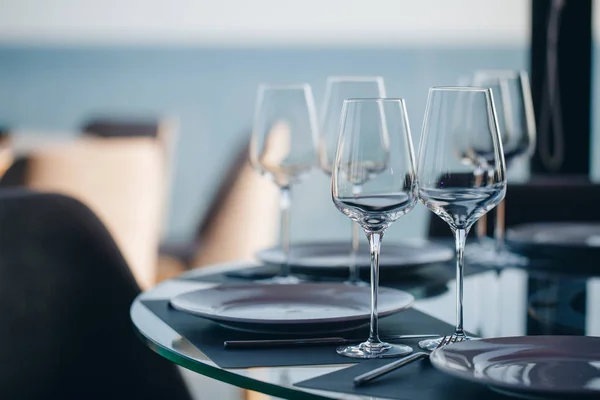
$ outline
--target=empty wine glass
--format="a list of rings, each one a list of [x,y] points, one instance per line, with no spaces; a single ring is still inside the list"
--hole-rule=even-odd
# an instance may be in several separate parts
[[[338,354],[356,358],[378,358],[399,356],[412,352],[411,347],[385,343],[379,340],[377,306],[379,275],[379,259],[381,240],[386,230],[392,223],[412,209],[417,201],[415,167],[411,135],[404,100],[400,99],[347,99],[343,104],[339,139],[332,174],[332,198],[335,205],[341,212],[359,224],[364,230],[369,241],[371,258],[371,313],[369,338],[359,345],[343,346],[337,349]],[[358,192],[354,188],[361,184],[362,190]]]
[[[457,318],[454,336],[468,339],[463,328],[463,282],[464,252],[466,237],[473,224],[483,215],[498,204],[504,197],[506,190],[505,163],[502,146],[491,89],[471,87],[433,87],[429,92],[419,150],[417,172],[419,184],[418,194],[420,201],[448,224],[455,236],[456,256],[456,306]],[[432,350],[439,344],[439,339],[420,341],[419,346],[425,349]]]
[[[472,82],[476,86],[492,88],[503,146],[505,161],[508,169],[518,158],[527,158],[531,156],[535,147],[536,127],[528,75],[525,71],[505,70],[492,70],[488,71],[475,71]],[[497,207],[494,234],[494,246],[482,246],[476,254],[479,263],[486,266],[526,265],[528,261],[525,257],[510,252],[505,246],[505,204],[503,200]],[[484,227],[478,230],[478,236],[487,234]],[[479,243],[486,243],[483,239]]]
[[[269,281],[277,283],[298,283],[298,279],[290,275],[289,257],[290,249],[290,222],[291,186],[300,180],[317,162],[317,127],[315,107],[311,89],[308,84],[277,86],[263,84],[259,86],[250,149],[250,162],[262,174],[269,176],[281,189],[281,245],[284,255],[284,261],[279,275]]]
[[[326,91],[321,110],[319,129],[320,136],[319,147],[319,163],[321,170],[330,176],[332,171],[340,130],[340,117],[344,100],[350,98],[382,98],[386,96],[383,78],[378,76],[336,77],[327,78]],[[349,267],[349,277],[346,283],[358,285],[368,285],[360,279],[356,258],[359,246],[360,225],[352,221],[352,236]],[[353,188],[357,193],[361,191],[360,183]]]

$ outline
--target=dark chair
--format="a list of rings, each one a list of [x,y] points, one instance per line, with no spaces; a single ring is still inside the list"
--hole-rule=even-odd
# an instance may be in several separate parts
[[[180,265],[180,269],[191,268],[218,263],[241,260],[253,260],[257,251],[264,248],[270,247],[274,244],[277,234],[279,192],[271,181],[260,176],[248,162],[249,140],[245,139],[241,144],[222,177],[220,184],[203,216],[198,223],[194,238],[188,243],[166,246],[161,249],[162,261]]]
[[[24,156],[15,158],[10,166],[0,178],[0,188],[17,187],[22,187],[26,186],[27,176],[29,161],[28,157]]]
[[[11,162],[9,167],[4,172],[0,178],[0,188],[21,186],[25,186],[27,172],[28,160],[27,156],[17,156],[13,158],[11,154]],[[11,131],[8,128],[0,125],[0,141],[10,138]]]
[[[248,164],[248,156],[249,142],[245,141],[237,150],[233,158],[223,176],[218,187],[209,204],[206,211],[196,227],[192,240],[187,242],[173,243],[161,243],[160,254],[163,259],[169,259],[179,264],[182,271],[193,267],[194,260],[200,250],[202,240],[201,238],[206,235],[209,229],[216,223],[224,201],[225,201],[243,168]]]
[[[191,399],[176,367],[151,351],[136,336],[129,317],[129,306],[140,291],[123,257],[105,227],[89,209],[74,199],[60,195],[35,193],[21,189],[4,189],[0,195],[0,312],[0,397],[26,399],[140,399]]]
[[[600,185],[592,183],[585,177],[559,177],[550,178],[534,177],[527,183],[519,184],[508,184],[506,198],[506,218],[505,223],[507,227],[536,222],[600,222]],[[435,215],[431,215],[429,225],[429,235],[433,237],[450,236],[451,232],[447,224]],[[487,234],[492,236],[493,230],[494,210],[489,213],[487,220]]]
[[[159,125],[156,121],[148,120],[133,121],[108,119],[104,118],[100,118],[91,120],[83,125],[82,130],[84,133],[96,136],[109,138],[120,137],[144,137],[157,138],[160,129]]]

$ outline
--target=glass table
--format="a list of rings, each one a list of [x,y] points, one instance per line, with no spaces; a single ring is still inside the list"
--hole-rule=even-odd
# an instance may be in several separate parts
[[[482,337],[512,336],[533,334],[600,335],[600,267],[598,276],[574,275],[544,270],[507,268],[499,270],[467,266],[465,281],[465,323],[468,330]],[[131,319],[141,338],[152,350],[176,364],[201,374],[235,386],[282,398],[297,399],[364,399],[377,400],[377,398],[327,391],[314,390],[293,386],[298,382],[354,365],[350,360],[348,364],[340,365],[226,369],[221,368],[174,331],[142,304],[141,300],[166,299],[187,291],[214,286],[216,283],[198,281],[204,277],[235,270],[240,268],[240,263],[230,263],[193,270],[177,278],[162,282],[152,289],[139,295],[132,304],[130,311]],[[454,281],[450,279],[433,288],[426,283],[412,291],[416,299],[414,307],[452,325],[455,317]],[[453,270],[453,263],[438,267]],[[395,286],[384,281],[383,286]],[[248,263],[249,268],[255,264]],[[442,334],[450,332],[436,332]]]

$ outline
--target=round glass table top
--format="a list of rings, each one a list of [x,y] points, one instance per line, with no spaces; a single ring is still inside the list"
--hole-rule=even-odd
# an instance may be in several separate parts
[[[512,269],[494,270],[467,267],[465,278],[465,319],[466,329],[482,337],[517,336],[535,334],[567,334],[600,336],[600,277],[594,277],[543,272],[539,270]],[[240,262],[205,267],[191,271],[179,277],[165,281],[138,296],[132,304],[130,310],[130,317],[140,337],[151,349],[172,362],[201,374],[235,386],[282,398],[323,399],[379,399],[375,397],[303,388],[293,384],[354,365],[354,360],[349,359],[347,364],[280,367],[240,368],[231,369],[221,368],[165,323],[142,303],[147,300],[165,300],[182,293],[218,285],[208,277],[240,269]],[[448,278],[443,284],[444,290],[431,290],[427,282],[422,283],[422,287],[415,286],[415,308],[452,325],[455,317],[454,281]],[[452,272],[455,265],[449,262],[446,266]],[[248,267],[259,266],[251,263],[244,263]],[[383,285],[393,287],[391,283],[383,281]]]

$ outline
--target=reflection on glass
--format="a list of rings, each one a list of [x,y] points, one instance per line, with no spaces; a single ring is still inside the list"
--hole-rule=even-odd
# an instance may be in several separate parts
[[[456,325],[454,335],[461,337],[466,337],[463,326],[463,286],[464,252],[466,237],[473,224],[483,215],[498,204],[504,197],[506,189],[505,164],[491,90],[486,88],[466,87],[433,87],[429,92],[419,150],[417,175],[419,183],[419,199],[432,211],[447,223],[455,236],[456,254]],[[420,342],[422,348],[432,350],[439,344],[440,338]]]
[[[300,180],[317,163],[317,128],[315,108],[311,88],[306,84],[281,86],[263,85],[259,87],[253,128],[250,147],[250,160],[253,166],[262,174],[268,176],[277,184],[281,191],[281,245],[284,256],[280,274],[270,281],[276,283],[297,283],[298,279],[290,275],[289,261],[290,245],[290,220],[291,186]]]
[[[341,212],[360,225],[364,230],[370,243],[371,263],[371,314],[369,339],[359,345],[343,346],[337,349],[338,354],[356,358],[376,358],[400,356],[411,352],[412,348],[402,345],[394,345],[380,341],[378,334],[377,304],[379,277],[379,258],[381,241],[386,230],[390,225],[413,208],[416,202],[416,183],[413,148],[409,125],[404,101],[400,99],[349,99],[344,101],[340,130],[340,135],[332,175],[332,196],[334,204]],[[361,190],[356,190],[356,185],[361,185]]]
[[[488,71],[475,71],[472,81],[473,85],[491,88],[496,108],[499,128],[502,141],[505,160],[508,169],[516,159],[530,157],[534,151],[536,134],[535,119],[528,76],[525,71],[502,70],[492,70]],[[510,252],[505,247],[505,206],[503,201],[497,206],[494,235],[495,239],[495,248],[483,246],[475,254],[479,263],[490,266],[521,265],[527,264],[527,259],[523,257]],[[481,240],[486,232],[483,226],[477,233]],[[479,242],[485,243],[484,239]]]
[[[383,78],[379,77],[360,76],[356,77],[343,77],[336,76],[327,78],[326,92],[321,110],[319,152],[319,161],[320,167],[326,174],[331,175],[332,167],[340,131],[340,117],[344,100],[350,98],[382,98],[386,96]],[[360,280],[356,260],[359,244],[360,225],[353,221],[352,226],[352,236],[349,269],[349,277],[347,282],[351,284],[367,284]],[[356,177],[354,191],[359,193],[362,184],[385,168],[385,164],[379,164],[363,169],[364,176]]]

